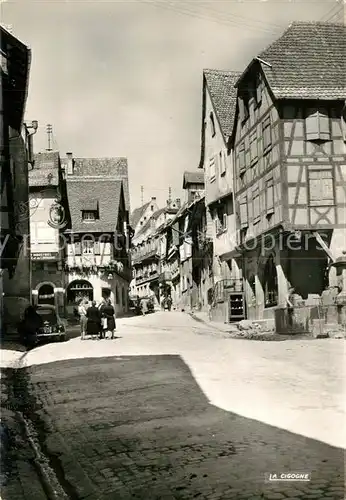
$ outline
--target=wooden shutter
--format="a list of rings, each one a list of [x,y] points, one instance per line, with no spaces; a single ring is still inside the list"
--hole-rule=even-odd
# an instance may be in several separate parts
[[[246,169],[245,162],[245,145],[243,142],[239,147],[239,174],[242,174],[245,170]]]
[[[319,119],[319,138],[322,140],[330,140],[331,133],[330,128],[330,122],[329,118],[328,111],[324,109],[320,109],[318,113]]]
[[[319,139],[319,114],[317,109],[309,109],[306,118],[305,122],[306,126],[306,139],[309,140],[315,140]]]
[[[251,134],[250,139],[250,150],[251,164],[257,162],[258,158],[257,138],[257,132],[255,131]]]
[[[256,188],[253,192],[252,196],[253,202],[253,213],[254,223],[259,221],[260,215],[259,193],[259,192],[258,188]]]
[[[81,254],[81,242],[79,241],[80,242],[75,242],[74,246],[75,250],[75,255],[76,255],[80,256]]]
[[[226,157],[224,152],[220,152],[220,175],[223,175],[226,171]]]
[[[172,226],[172,242],[174,246],[179,246],[179,235],[180,237],[179,228],[179,221]]]
[[[309,195],[310,199],[309,201],[310,205],[315,206],[323,206],[334,205],[335,200],[334,198],[333,175],[331,169],[322,169],[317,167],[309,169]]]
[[[274,209],[274,192],[273,179],[269,179],[266,184],[266,210],[267,214],[269,214],[273,213]]]
[[[239,207],[240,211],[240,218],[241,228],[247,228],[248,226],[248,207],[247,200],[245,197],[244,199],[240,201]]]

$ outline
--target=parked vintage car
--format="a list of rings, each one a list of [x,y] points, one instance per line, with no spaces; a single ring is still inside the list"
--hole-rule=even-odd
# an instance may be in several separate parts
[[[19,326],[20,334],[26,344],[34,345],[44,340],[53,341],[53,340],[64,341],[66,340],[66,328],[64,323],[57,313],[55,306],[48,304],[43,304],[36,307],[36,313],[34,320],[31,318],[25,317]]]

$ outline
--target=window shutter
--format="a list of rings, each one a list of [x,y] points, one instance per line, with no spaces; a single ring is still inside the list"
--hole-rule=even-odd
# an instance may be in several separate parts
[[[215,157],[213,157],[210,159],[209,166],[209,171],[210,179],[214,179],[216,174],[215,171]]]
[[[175,223],[172,228],[172,241],[174,246],[179,246],[179,223]]]
[[[342,112],[341,121],[341,126],[343,138],[344,142],[346,142],[346,109],[344,108]]]
[[[319,138],[322,140],[330,140],[330,123],[328,114],[327,110],[320,110],[318,114],[319,114]]]
[[[319,139],[319,114],[317,109],[309,109],[308,112],[305,122],[306,124],[306,136],[307,140],[315,140]]]
[[[267,214],[273,213],[274,209],[274,192],[273,179],[271,179],[267,181],[266,186],[266,208]]]
[[[256,130],[251,136],[250,141],[250,150],[251,160],[251,164],[255,163],[258,159],[257,137],[257,135]]]
[[[219,175],[220,169],[219,161],[220,157],[219,154],[216,154],[214,158],[215,160],[215,176]]]
[[[244,172],[245,170],[245,147],[244,143],[242,143],[239,148],[239,172],[240,174]]]
[[[81,254],[81,242],[75,242],[75,255],[76,255],[80,256]]]
[[[241,228],[247,228],[248,226],[248,208],[247,201],[248,200],[244,199],[240,202],[240,218]]]
[[[254,222],[258,222],[258,221],[260,217],[259,195],[259,191],[257,187],[253,192],[252,196],[253,202],[253,214]]]
[[[220,155],[220,173],[221,175],[225,173],[226,171],[226,157],[224,152],[221,152]]]

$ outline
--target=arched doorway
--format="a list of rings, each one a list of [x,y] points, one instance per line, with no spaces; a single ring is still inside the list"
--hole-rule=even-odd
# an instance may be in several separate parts
[[[45,283],[47,284],[42,284],[38,289],[38,296],[37,300],[38,304],[47,304],[54,305],[55,303],[55,298],[54,289],[53,285],[49,284]]]
[[[75,280],[68,285],[67,292],[67,305],[70,306],[78,304],[80,300],[85,300],[92,301],[94,297],[94,292],[93,287],[89,281],[85,280]]]

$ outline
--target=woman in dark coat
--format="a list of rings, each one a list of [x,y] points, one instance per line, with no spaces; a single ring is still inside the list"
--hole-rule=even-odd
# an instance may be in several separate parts
[[[96,301],[92,301],[92,306],[88,308],[86,313],[87,321],[87,326],[86,330],[88,335],[93,335],[91,336],[100,335],[101,329],[102,329],[101,322],[101,314],[99,310],[96,306]]]
[[[114,332],[116,328],[115,317],[115,311],[113,305],[112,305],[110,300],[108,300],[105,305],[103,305],[102,309],[101,309],[103,317],[106,318],[107,325],[106,326],[106,331],[112,332],[111,333],[111,338],[114,339]]]

